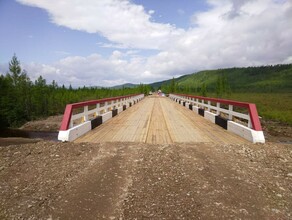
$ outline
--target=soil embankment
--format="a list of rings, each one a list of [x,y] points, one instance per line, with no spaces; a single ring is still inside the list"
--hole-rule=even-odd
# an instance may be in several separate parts
[[[45,119],[28,122],[21,127],[20,129],[26,130],[39,131],[55,132],[59,130],[63,116],[64,115],[60,115],[56,116],[51,116]]]

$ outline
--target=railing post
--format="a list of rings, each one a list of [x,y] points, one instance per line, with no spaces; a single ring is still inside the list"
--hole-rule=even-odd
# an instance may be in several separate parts
[[[250,118],[250,114],[248,112],[248,118],[249,116],[248,123],[248,127],[251,128],[252,128],[251,119]]]
[[[84,106],[84,114],[83,119],[84,121],[88,121],[88,106]]]
[[[216,107],[217,107],[216,114],[219,115],[220,115],[220,102],[217,102]]]
[[[107,113],[109,110],[109,102],[107,102],[109,101],[105,102],[105,109]]]
[[[233,105],[229,105],[229,112],[228,119],[231,120],[232,120],[233,116],[232,111],[233,113]]]
[[[74,126],[72,118],[70,121],[69,128],[72,128]]]
[[[99,111],[100,105],[101,104],[97,103],[96,106],[95,116],[98,116],[99,115]]]
[[[210,113],[210,109],[211,101],[208,101],[208,110]]]

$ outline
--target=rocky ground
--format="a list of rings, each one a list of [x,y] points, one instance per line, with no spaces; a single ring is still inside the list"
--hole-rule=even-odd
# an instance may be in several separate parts
[[[268,142],[275,142],[288,143],[292,144],[292,126],[275,121],[267,120],[262,120],[261,123],[264,131],[265,137]]]
[[[292,219],[292,145],[271,143],[267,144],[231,145],[186,144],[154,145],[127,143],[83,144],[45,142],[41,141],[37,143],[0,147],[0,219]]]
[[[77,143],[62,143],[43,141],[39,139],[0,139],[0,207],[0,219],[292,219],[292,145],[286,143],[291,143],[291,132],[276,125],[264,124],[268,141],[266,144],[228,145],[215,145],[206,143],[155,145],[132,143],[107,143],[101,144]],[[30,128],[43,128],[47,125],[39,123],[30,123]],[[279,135],[281,129],[287,133]]]

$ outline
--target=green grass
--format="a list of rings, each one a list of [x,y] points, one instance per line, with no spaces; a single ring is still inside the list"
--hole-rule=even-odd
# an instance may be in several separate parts
[[[265,119],[268,119],[282,122],[283,123],[288,124],[292,126],[292,93],[236,93],[228,95],[227,95],[223,98],[239,101],[254,103],[256,104],[259,115]],[[208,94],[208,96],[211,96],[216,97],[216,95],[214,94]]]

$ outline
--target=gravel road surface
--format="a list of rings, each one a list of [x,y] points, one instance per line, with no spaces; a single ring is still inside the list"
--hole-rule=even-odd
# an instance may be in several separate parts
[[[209,143],[177,144],[113,143],[58,143],[42,141],[35,143],[5,146],[0,147],[0,219],[292,219],[292,147],[288,144],[269,143],[264,145],[260,144],[222,144],[218,145]]]

